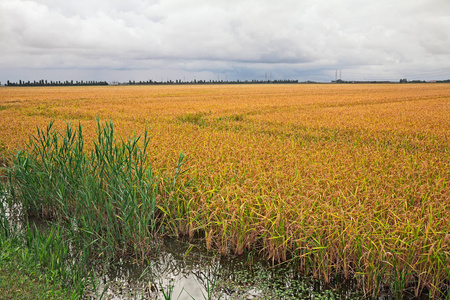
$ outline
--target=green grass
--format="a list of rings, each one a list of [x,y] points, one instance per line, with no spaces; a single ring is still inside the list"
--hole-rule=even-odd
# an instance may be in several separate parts
[[[0,141],[0,175],[1,177],[4,172],[4,168],[7,164],[7,158],[6,160],[7,155],[7,151],[6,147],[2,141]]]
[[[76,292],[69,287],[62,287],[61,279],[56,277],[52,277],[52,271],[35,264],[35,253],[26,248],[21,247],[19,239],[13,238],[5,238],[3,235],[0,239],[0,299],[72,299],[77,298]]]
[[[46,232],[38,232],[35,227],[27,226],[19,231],[6,216],[5,206],[1,202],[0,209],[0,299],[75,299],[81,297],[84,287],[84,279],[80,277],[79,266],[66,259],[69,253],[66,244],[61,242],[63,231],[59,228],[53,228]],[[5,188],[0,180],[0,200],[5,196]]]
[[[205,124],[205,117],[204,119],[205,114],[200,112],[196,112],[198,113],[190,113],[183,115],[177,117],[178,121],[180,121],[182,123],[189,123],[203,127]]]

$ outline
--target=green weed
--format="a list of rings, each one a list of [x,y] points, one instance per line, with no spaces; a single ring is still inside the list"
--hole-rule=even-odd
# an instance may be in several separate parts
[[[198,112],[196,113],[190,113],[176,117],[178,118],[176,119],[182,123],[189,123],[203,127],[205,124],[204,113]]]

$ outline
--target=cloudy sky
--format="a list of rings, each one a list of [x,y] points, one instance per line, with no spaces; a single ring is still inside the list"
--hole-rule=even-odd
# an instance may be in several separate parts
[[[73,1],[51,0],[0,0],[0,81],[37,80],[103,80],[110,81],[145,80],[242,79],[288,79],[330,81],[335,79],[337,69],[343,80],[446,79],[450,78],[450,0],[444,0],[276,0],[79,0]]]

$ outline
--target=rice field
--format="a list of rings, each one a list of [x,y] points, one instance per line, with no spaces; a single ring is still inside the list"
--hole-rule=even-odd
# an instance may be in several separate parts
[[[164,232],[177,235],[203,234],[207,246],[218,250],[223,254],[242,254],[249,249],[259,251],[274,263],[287,261],[302,272],[328,282],[338,274],[355,278],[366,295],[375,295],[386,287],[399,297],[406,289],[419,296],[426,289],[432,298],[447,295],[450,280],[450,84],[417,84],[337,85],[316,85],[143,86],[0,88],[0,151],[4,154],[25,147],[30,135],[36,135],[36,127],[45,128],[53,119],[55,128],[65,130],[65,121],[76,127],[81,121],[87,150],[92,150],[97,130],[97,121],[113,121],[116,134],[125,139],[142,134],[147,127],[149,135],[146,159],[158,177],[172,176],[181,152],[189,158],[184,164],[187,169],[180,180],[193,182],[179,197],[156,197],[156,205],[163,217]]]

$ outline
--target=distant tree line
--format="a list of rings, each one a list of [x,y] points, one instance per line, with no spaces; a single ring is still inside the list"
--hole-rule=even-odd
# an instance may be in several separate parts
[[[50,81],[46,80],[32,81],[25,81],[19,80],[19,82],[12,82],[8,80],[6,84],[6,86],[92,86],[103,85],[107,85],[109,84],[105,81],[72,81],[74,80],[66,81]]]
[[[433,80],[429,81],[421,80],[410,80],[408,81],[405,77],[404,79],[400,79],[399,83],[450,83],[450,79],[444,80]]]
[[[332,81],[332,83],[336,83],[353,84],[382,84],[391,83],[395,83],[397,82],[389,81],[348,81],[340,79],[339,79],[335,81]]]
[[[278,84],[289,84],[298,83],[298,80],[288,80],[290,79],[282,80],[242,80],[244,81],[238,80],[233,81],[223,80],[197,80],[195,79],[191,81],[184,81],[180,80],[155,81],[151,80],[145,81],[137,81],[131,80],[126,83],[122,83],[120,84],[135,85],[179,85],[202,84],[271,84],[269,83]]]
[[[396,82],[394,81],[347,81],[339,79],[335,81],[332,81],[332,83],[336,83],[355,84],[384,84],[391,83],[389,84],[400,83],[450,83],[450,79],[444,80],[433,80],[429,81],[423,80],[408,80],[404,78],[403,78]]]

